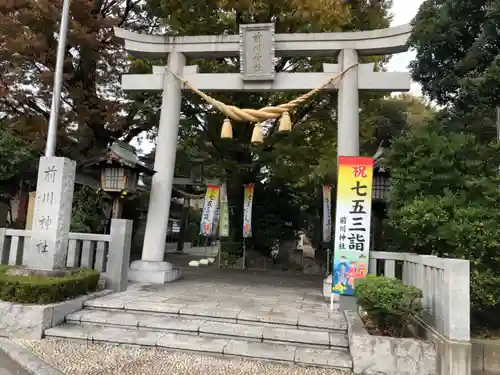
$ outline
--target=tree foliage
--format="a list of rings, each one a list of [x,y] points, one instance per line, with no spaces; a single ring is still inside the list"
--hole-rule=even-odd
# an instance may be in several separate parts
[[[71,15],[64,67],[62,105],[59,119],[58,154],[71,157],[76,160],[101,150],[107,145],[111,136],[131,139],[143,125],[135,121],[133,110],[124,111],[126,106],[118,84],[120,75],[128,64],[113,33],[112,26],[132,27],[136,29],[144,28],[141,3],[133,0],[102,0],[98,1],[76,0],[71,2]],[[0,6],[0,115],[11,120],[10,129],[33,139],[45,138],[50,109],[58,38],[58,23],[61,17],[61,2],[56,0],[20,0],[3,2]]]
[[[500,42],[498,36],[498,30],[500,26],[500,3],[496,0],[426,0],[422,5],[414,21],[414,30],[410,43],[417,53],[416,59],[411,64],[414,79],[422,84],[423,93],[443,106],[451,106],[461,113],[490,109],[500,105]]]
[[[500,163],[500,145],[496,142],[484,145],[471,135],[446,132],[432,124],[415,131],[409,132],[393,143],[388,161],[391,172],[391,191],[389,209],[389,241],[387,245],[395,251],[405,251],[456,258],[470,259],[472,269],[472,305],[476,314],[484,314],[500,306],[500,294],[492,280],[500,281],[500,259],[497,254],[500,244],[500,229],[497,224],[500,219],[499,211],[495,209],[500,202],[498,167]]]
[[[73,199],[73,211],[71,221],[71,231],[87,233],[104,233],[106,222],[106,210],[102,195],[92,188],[87,186],[79,186],[75,191]]]
[[[34,173],[36,169],[37,154],[33,151],[28,143],[14,134],[4,129],[0,129],[0,193],[6,194],[11,196],[15,194],[20,183],[25,177],[27,173]]]
[[[391,234],[403,249],[454,257],[470,259],[472,268],[472,294],[473,312],[482,324],[494,323],[491,314],[498,314],[500,307],[500,294],[497,289],[500,280],[498,215],[496,208],[500,202],[499,191],[499,146],[496,140],[495,107],[500,106],[500,69],[498,29],[500,25],[500,2],[493,0],[425,0],[413,22],[414,30],[409,44],[417,51],[415,60],[411,64],[413,78],[421,84],[423,92],[446,109],[437,115],[433,124],[422,132],[407,135],[395,143],[390,160],[393,167],[393,185],[390,214]]]

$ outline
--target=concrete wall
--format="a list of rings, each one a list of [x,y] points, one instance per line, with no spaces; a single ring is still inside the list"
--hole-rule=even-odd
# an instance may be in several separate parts
[[[436,347],[432,342],[408,338],[398,338],[372,335],[368,333],[356,311],[344,311],[348,325],[348,331],[349,349],[352,357],[353,365],[353,373],[363,375],[465,375],[461,373],[441,373],[437,372],[437,358]]]
[[[484,371],[488,373],[495,374],[500,374],[500,340],[477,340],[471,340],[472,347],[471,352],[472,371]]]

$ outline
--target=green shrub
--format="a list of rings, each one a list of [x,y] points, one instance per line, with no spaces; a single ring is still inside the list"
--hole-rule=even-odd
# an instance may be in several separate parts
[[[406,285],[401,281],[397,279],[372,275],[368,275],[365,279],[356,280],[356,295],[358,304],[364,309],[373,323],[387,336],[399,337],[403,337],[411,315],[416,314],[421,310],[420,298],[424,296],[421,290],[413,286]]]
[[[471,308],[472,328],[499,329],[500,323],[498,317],[500,313],[500,259],[499,255],[500,241],[500,210],[492,208],[500,206],[500,176],[497,171],[500,160],[500,142],[485,143],[483,138],[460,132],[450,133],[455,125],[478,126],[471,124],[449,121],[443,116],[439,122],[430,126],[417,127],[392,143],[389,154],[383,159],[391,173],[391,190],[387,225],[384,229],[387,251],[408,251],[419,254],[431,254],[443,257],[470,260],[471,276]]]
[[[71,275],[62,277],[26,276],[20,276],[8,275],[9,266],[0,266],[0,300],[11,302],[31,304],[45,304],[58,302],[96,291],[99,279],[99,274],[96,270],[87,269],[75,270]]]
[[[498,270],[479,270],[472,267],[471,274],[471,285],[470,289],[471,293],[471,329],[475,332],[483,332],[489,330],[494,332],[500,330],[500,322],[498,318],[500,314],[500,278]]]

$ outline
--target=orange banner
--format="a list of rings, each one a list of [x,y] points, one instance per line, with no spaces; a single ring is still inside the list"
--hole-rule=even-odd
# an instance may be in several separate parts
[[[252,237],[252,210],[254,191],[254,184],[248,184],[244,186],[244,201],[243,224],[243,237],[245,238]]]

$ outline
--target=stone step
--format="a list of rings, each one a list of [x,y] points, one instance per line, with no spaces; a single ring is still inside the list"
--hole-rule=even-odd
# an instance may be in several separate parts
[[[352,368],[352,362],[349,352],[345,349],[339,349],[335,350],[318,348],[308,348],[291,345],[263,342],[248,341],[228,338],[216,338],[176,333],[167,333],[161,330],[104,326],[100,325],[93,325],[66,323],[44,331],[47,337],[85,340],[96,342],[126,344],[159,347],[167,349],[182,350],[227,356],[232,356],[297,363],[298,364],[339,368]]]
[[[126,311],[112,311],[89,309],[85,309],[66,316],[66,322],[76,324],[80,323],[107,326],[116,326],[132,328],[141,328],[158,330],[175,333],[188,333],[208,337],[216,337],[232,338],[236,337],[265,342],[272,342],[291,343],[295,345],[302,345],[332,348],[348,348],[348,341],[345,333],[337,332],[326,332],[305,330],[295,327],[265,326],[254,323],[216,321],[194,317],[166,314],[160,314]]]
[[[213,306],[202,304],[191,304],[161,303],[142,301],[130,301],[117,298],[101,298],[87,301],[84,306],[90,309],[94,309],[116,311],[139,312],[170,314],[184,316],[195,317],[201,319],[218,320],[237,323],[250,323],[269,324],[273,326],[280,326],[287,327],[291,326],[303,329],[346,333],[347,329],[347,324],[344,314],[340,313],[330,313],[330,316],[321,315],[317,315],[313,312],[309,313],[298,313],[290,311],[277,311],[267,312],[254,309],[245,309],[233,307],[219,306]]]

